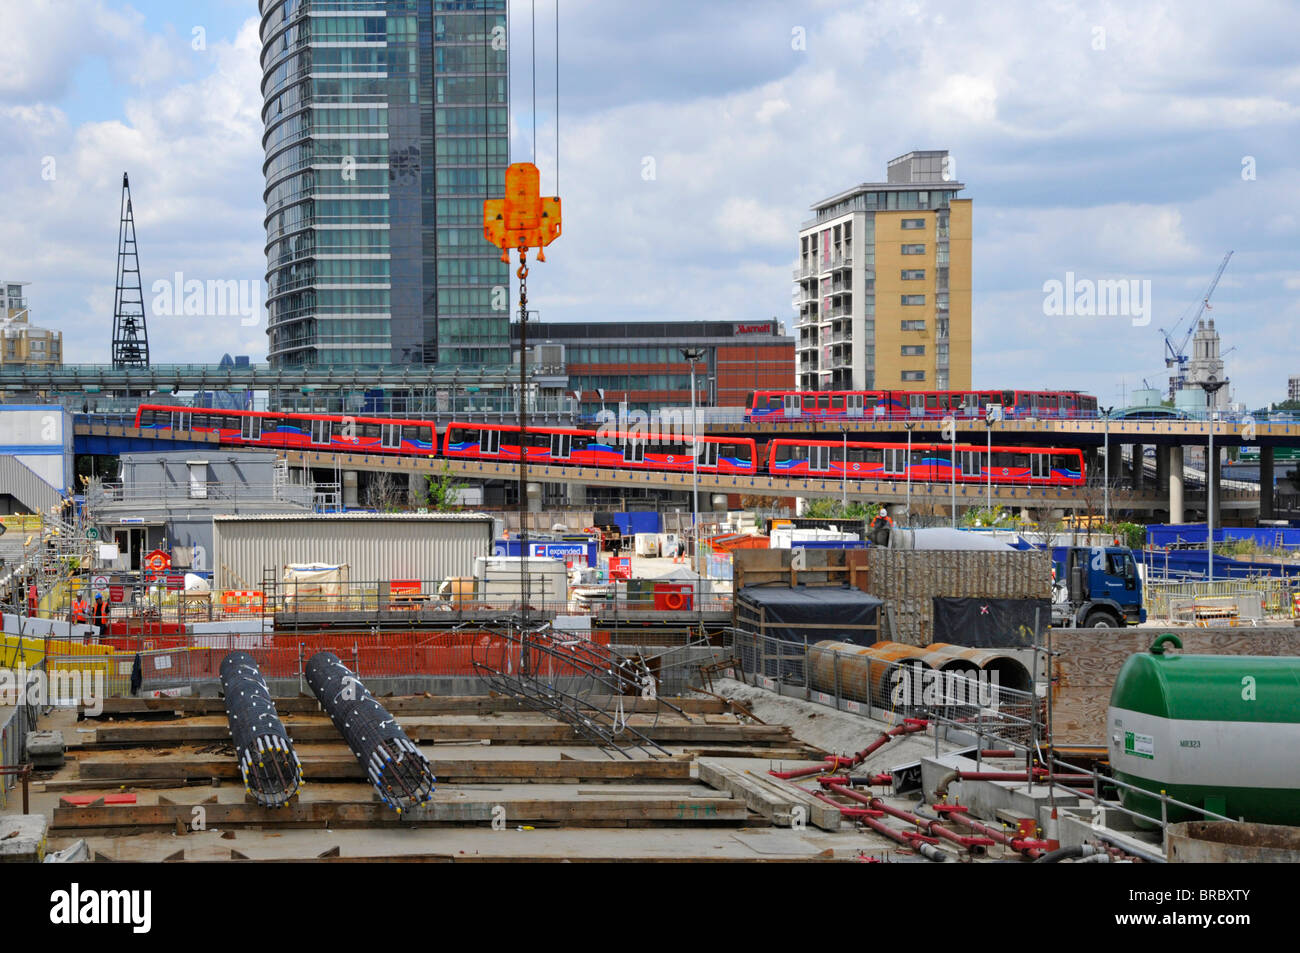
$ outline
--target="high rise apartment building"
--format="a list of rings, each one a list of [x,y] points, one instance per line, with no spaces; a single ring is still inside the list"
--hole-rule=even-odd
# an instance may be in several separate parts
[[[482,200],[503,195],[508,148],[507,0],[261,0],[269,359],[274,366],[425,364],[508,366],[511,361],[507,266],[482,236]]]
[[[894,389],[925,390],[971,388],[971,200],[956,198],[965,185],[957,181],[947,151],[914,151],[889,161],[886,182],[863,183],[812,205],[815,217],[801,227],[794,299],[796,310],[796,386],[802,390]]]

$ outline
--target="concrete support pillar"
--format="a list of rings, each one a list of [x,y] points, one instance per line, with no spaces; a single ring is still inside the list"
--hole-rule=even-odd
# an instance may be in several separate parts
[[[1184,448],[1180,445],[1170,446],[1168,460],[1169,516],[1170,523],[1184,523]]]
[[[526,483],[527,511],[531,513],[538,513],[542,511],[543,499],[543,489],[540,483]]]
[[[428,478],[426,474],[412,472],[408,476],[408,499],[411,506],[416,507],[422,507],[427,505]]]
[[[568,503],[573,506],[585,506],[587,499],[587,484],[572,482],[566,485]]]
[[[1214,525],[1209,528],[1210,532],[1223,525],[1221,507],[1221,462],[1222,448],[1216,443],[1213,458],[1208,461],[1207,474],[1207,492],[1213,492],[1213,511]],[[1207,498],[1207,520],[1208,518],[1208,496]]]
[[[1156,445],[1156,491],[1162,493],[1168,491],[1169,483],[1169,470],[1170,446]]]
[[[1141,489],[1144,482],[1145,446],[1138,443],[1132,446],[1132,452],[1130,464],[1131,479],[1134,489]]]
[[[1274,501],[1273,497],[1274,483],[1274,447],[1260,447],[1259,467],[1260,487],[1260,512],[1259,516],[1261,520],[1274,518]]]
[[[359,477],[358,471],[342,471],[342,492],[343,504],[345,508],[356,508],[360,507],[358,487]]]
[[[1120,445],[1113,440],[1111,440],[1107,449],[1109,456],[1107,463],[1107,477],[1112,480],[1119,478],[1122,472],[1122,449]]]

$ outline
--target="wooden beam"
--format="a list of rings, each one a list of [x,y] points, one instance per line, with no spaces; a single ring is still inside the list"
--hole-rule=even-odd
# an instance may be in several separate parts
[[[798,788],[764,773],[754,772],[711,759],[700,759],[698,763],[699,778],[701,782],[744,801],[750,809],[770,819],[775,826],[800,827],[810,823],[825,830],[838,831],[841,825],[841,813],[837,808],[818,799]]]
[[[502,782],[566,782],[612,780],[681,781],[691,779],[691,762],[687,760],[613,760],[592,761],[570,760],[433,760],[430,767],[440,782],[450,783],[488,780]],[[240,778],[235,758],[198,754],[174,754],[164,758],[126,761],[104,757],[83,758],[78,761],[79,779],[128,784],[140,780],[170,779],[184,781],[216,778],[234,780]],[[308,755],[301,758],[305,780],[345,780],[364,779],[365,774],[355,758],[344,748],[338,754]]]
[[[399,814],[378,802],[297,801],[276,810],[246,803],[205,805],[205,824],[210,828],[246,827],[402,827],[445,824],[491,824],[495,807],[504,807],[508,825],[536,822],[670,822],[676,824],[746,821],[749,808],[735,798],[611,796],[589,799],[467,800],[443,801]],[[94,808],[54,807],[51,831],[81,831],[173,829],[187,826],[193,818],[193,805],[166,804]]]

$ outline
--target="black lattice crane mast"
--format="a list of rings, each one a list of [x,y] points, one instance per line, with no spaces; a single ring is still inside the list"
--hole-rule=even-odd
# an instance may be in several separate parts
[[[112,345],[112,366],[117,369],[149,367],[149,349],[141,280],[138,259],[135,226],[128,177],[124,172],[122,187]]]

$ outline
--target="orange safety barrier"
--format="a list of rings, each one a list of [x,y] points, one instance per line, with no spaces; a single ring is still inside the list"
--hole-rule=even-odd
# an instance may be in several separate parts
[[[260,615],[264,613],[265,605],[265,596],[262,590],[223,590],[220,596],[219,602],[223,613],[229,615]]]

